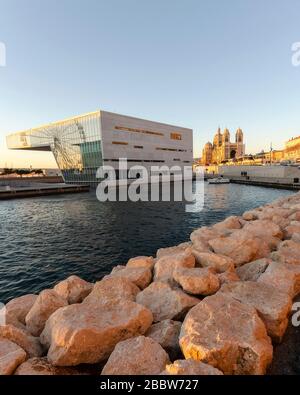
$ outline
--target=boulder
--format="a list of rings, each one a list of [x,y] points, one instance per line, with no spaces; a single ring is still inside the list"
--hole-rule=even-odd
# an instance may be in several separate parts
[[[239,278],[243,281],[257,281],[260,276],[265,272],[268,266],[272,261],[271,259],[267,258],[263,258],[258,260],[250,262],[236,269],[236,272]]]
[[[126,300],[135,301],[136,297],[140,290],[137,286],[126,278],[120,277],[115,277],[107,276],[100,281],[95,284],[93,289],[91,293],[86,297],[83,303],[101,303],[105,302],[109,300],[115,300],[115,302]]]
[[[125,267],[119,266],[115,268],[114,269],[109,276],[113,278],[119,278],[117,277],[125,278],[133,283],[141,289],[145,288],[149,285],[152,280],[152,273],[150,269],[146,267]]]
[[[300,233],[300,222],[296,221],[294,221],[289,225],[284,228],[284,238],[287,239],[291,239],[294,233]]]
[[[11,301],[6,304],[6,324],[11,324],[17,327],[25,328],[25,318],[29,311],[32,307],[36,300],[38,296],[33,294],[29,294],[16,298],[12,299]]]
[[[35,375],[33,376],[40,375],[44,376],[49,375],[57,375],[61,376],[68,375],[81,375],[86,374],[85,370],[80,370],[76,368],[72,367],[57,367],[50,364],[46,357],[40,358],[35,357],[28,360],[22,363],[17,369],[14,374],[17,375],[24,375],[28,376]]]
[[[294,268],[298,269],[298,265],[291,265],[285,264],[278,262],[273,262],[269,264],[265,272],[259,277],[257,281],[274,286],[279,291],[286,292],[292,299],[299,294],[300,290],[299,271],[291,270]]]
[[[260,282],[247,281],[239,282],[235,282],[228,284],[222,286],[220,292],[230,296],[244,304],[250,305],[256,309],[260,317],[263,321],[266,327],[268,335],[277,343],[281,342],[288,325],[288,319],[292,306],[292,298],[286,293],[280,291],[272,285],[268,285]]]
[[[187,243],[183,243],[177,246],[162,248],[158,249],[156,255],[156,256],[158,259],[164,256],[166,256],[176,254],[183,252],[191,247],[191,243],[189,242],[185,242]]]
[[[299,244],[300,242],[300,233],[293,233],[292,237],[291,238],[292,242],[293,240],[294,242]]]
[[[260,213],[259,212],[255,210],[250,210],[252,211],[246,211],[242,216],[243,219],[247,221],[253,221],[259,218]]]
[[[48,289],[41,292],[36,300],[34,304],[26,316],[25,320],[27,330],[34,336],[39,336],[43,330],[46,322],[51,315],[58,309],[67,305],[66,299],[59,295],[53,290]]]
[[[254,221],[249,222],[244,226],[243,230],[249,234],[251,234],[256,237],[260,237],[264,238],[273,237],[281,239],[283,238],[283,234],[281,230],[279,225],[276,224],[269,220],[256,220]]]
[[[46,347],[50,347],[48,353],[48,359],[50,363],[56,366],[75,366],[81,364],[92,364],[101,362],[107,359],[118,342],[145,333],[151,325],[153,319],[151,311],[131,301],[127,300],[116,302],[113,298],[105,303],[98,304],[90,303],[75,304],[57,310],[47,322],[44,330],[40,337],[41,341]]]
[[[135,268],[136,267],[143,267],[152,270],[154,266],[154,261],[153,257],[139,256],[137,257],[136,257],[129,259],[126,266]]]
[[[140,336],[123,341],[117,344],[102,371],[102,375],[155,375],[160,373],[165,367],[168,362],[169,364],[169,359],[168,355],[160,345],[149,337]]]
[[[240,279],[235,269],[233,268],[221,273],[217,274],[220,284],[221,285],[233,282],[240,281]]]
[[[187,293],[195,295],[201,295],[205,296],[213,294],[218,291],[220,287],[220,283],[218,278],[214,269],[210,268],[178,268],[174,271],[173,276],[175,280]]]
[[[214,269],[219,273],[221,273],[233,268],[234,268],[234,261],[230,258],[226,256],[218,255],[212,252],[200,252],[194,249],[192,251],[194,256],[196,260],[197,265],[201,266],[202,267],[209,267]]]
[[[270,248],[266,242],[260,238],[254,237],[243,230],[237,231],[228,237],[220,237],[209,241],[209,243],[215,253],[218,254],[224,255],[231,258],[234,262],[236,267],[240,266],[251,261],[268,256],[270,252]]]
[[[153,313],[154,323],[168,319],[181,320],[190,308],[200,302],[199,299],[188,295],[179,289],[172,289],[169,284],[160,282],[153,282],[150,286],[137,295],[136,302],[144,306]]]
[[[216,224],[212,226],[212,229],[218,231],[216,232],[220,232],[232,229],[240,229],[242,226],[241,222],[239,217],[235,216],[230,216],[223,221]]]
[[[294,213],[290,215],[289,218],[290,221],[300,221],[300,211],[295,211],[297,212],[292,212]]]
[[[278,250],[278,251],[272,253],[271,256],[272,259],[280,262],[285,263],[291,264],[300,265],[300,244],[299,244],[292,240],[285,240],[279,245]]]
[[[16,344],[4,338],[0,338],[0,376],[5,375],[12,375],[18,366],[25,361],[26,357],[26,352],[20,347]]]
[[[206,243],[213,239],[214,239],[222,235],[222,233],[227,233],[226,231],[224,232],[220,232],[216,229],[214,229],[207,227],[202,227],[198,229],[197,229],[191,233],[190,238],[190,239],[194,245],[195,244],[201,242]]]
[[[81,303],[92,290],[93,288],[93,284],[89,283],[77,276],[73,275],[64,280],[59,283],[54,287],[54,291],[63,298],[70,304]]]
[[[253,375],[264,374],[268,366],[272,361],[273,349],[264,324],[253,307],[243,304],[231,297],[219,292],[217,294],[206,298],[190,310],[183,323],[180,335],[180,345],[186,359],[191,358],[207,363],[220,370],[225,374],[246,375],[244,374]]]
[[[187,267],[191,268],[195,266],[195,259],[193,255],[189,252],[181,252],[181,253],[160,257],[155,264],[154,269],[154,281],[163,282],[169,282],[171,285],[173,282],[173,273],[176,267]]]
[[[190,358],[186,360],[178,360],[171,364],[167,365],[165,370],[160,375],[193,375],[197,376],[202,375],[223,375],[223,373],[219,370],[210,365],[204,363]]]
[[[179,336],[182,322],[177,321],[173,321],[168,319],[157,323],[152,325],[146,333],[145,336],[149,337],[153,340],[160,344],[167,353],[172,361],[180,356],[181,352],[179,345]]]
[[[34,357],[38,357],[43,355],[43,349],[40,343],[39,338],[31,336],[28,332],[21,328],[15,327],[12,325],[5,325],[0,327],[0,338],[6,339],[11,341],[21,347],[27,354],[28,358]]]

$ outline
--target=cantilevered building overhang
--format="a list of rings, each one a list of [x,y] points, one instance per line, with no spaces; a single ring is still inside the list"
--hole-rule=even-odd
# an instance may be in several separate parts
[[[12,134],[7,137],[7,145],[9,149],[19,150],[52,151],[66,183],[86,183],[91,184],[97,182],[96,175],[97,169],[104,164],[118,169],[119,158],[127,158],[129,166],[140,165],[149,168],[153,165],[162,165],[182,167],[192,165],[193,153],[192,147],[193,143],[193,131],[189,129],[102,111],[98,111]]]

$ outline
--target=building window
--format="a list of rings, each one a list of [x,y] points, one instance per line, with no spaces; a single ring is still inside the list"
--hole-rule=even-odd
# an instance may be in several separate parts
[[[174,161],[180,161],[180,159],[176,158],[174,159],[172,160]]]
[[[113,141],[112,144],[117,145],[128,145],[128,143],[127,142],[123,142]]]
[[[177,149],[169,148],[160,147],[156,147],[156,150],[160,150],[167,151],[177,152],[178,150]]]
[[[143,146],[135,145],[134,148],[139,149],[143,149]]]
[[[176,140],[182,140],[182,135],[178,133],[171,133],[170,135],[171,139]]]
[[[140,133],[154,135],[160,136],[164,136],[164,134],[160,132],[157,132],[148,130],[132,128],[119,126],[115,126],[115,130],[125,131],[129,132]]]

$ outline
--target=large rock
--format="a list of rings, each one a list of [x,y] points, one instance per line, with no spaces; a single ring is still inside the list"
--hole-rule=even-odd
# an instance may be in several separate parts
[[[210,268],[178,268],[174,271],[173,276],[176,282],[188,293],[195,295],[201,295],[205,296],[213,294],[218,291],[220,287],[220,283],[218,278],[214,269]]]
[[[85,299],[82,303],[101,303],[105,302],[109,300],[113,300],[117,302],[125,300],[135,301],[136,297],[140,290],[137,286],[126,278],[120,277],[113,277],[107,276],[100,281],[95,284],[93,290]]]
[[[17,327],[25,328],[25,318],[35,302],[38,296],[33,294],[29,294],[11,300],[11,301],[6,304],[6,324],[11,324]]]
[[[220,237],[209,241],[209,243],[215,253],[227,256],[231,258],[235,263],[237,267],[254,260],[268,256],[270,252],[270,248],[266,242],[260,238],[252,236],[252,234],[248,234],[243,230],[237,231],[228,237]]]
[[[139,256],[137,257],[136,257],[129,259],[126,266],[129,267],[143,267],[152,270],[154,266],[154,261],[153,257]]]
[[[221,273],[233,268],[234,268],[234,261],[230,258],[226,256],[218,255],[212,252],[200,252],[194,249],[192,252],[195,257],[197,265],[204,267],[209,267],[214,269],[219,273]]]
[[[261,238],[267,241],[272,240],[276,247],[276,241],[277,241],[283,238],[283,233],[280,227],[280,226],[269,220],[256,220],[246,223],[246,224],[243,229],[243,231],[250,235],[252,235],[255,237]]]
[[[290,225],[286,226],[284,230],[284,238],[286,239],[290,239],[293,235],[295,233],[300,233],[300,222],[298,221],[292,221]]]
[[[171,364],[167,365],[165,370],[160,374],[165,375],[196,375],[194,376],[203,375],[224,375],[221,371],[208,364],[190,358],[186,360],[178,360]]]
[[[133,283],[141,289],[145,288],[149,285],[152,280],[152,272],[149,268],[145,267],[127,267],[119,266],[115,268],[114,269],[109,276],[115,278],[122,277],[120,278],[125,278]]]
[[[253,221],[258,219],[259,218],[260,212],[256,210],[249,210],[251,211],[246,211],[242,216],[243,219],[247,221]]]
[[[217,294],[206,298],[196,306],[191,309],[187,315],[183,323],[180,336],[180,344],[186,359],[191,358],[207,363],[219,369],[226,374],[264,374],[268,366],[272,360],[272,355],[273,351],[270,338],[268,337],[264,324],[253,307],[243,304],[229,296],[222,293]]]
[[[212,229],[217,231],[218,232],[223,232],[224,230],[239,229],[242,227],[241,218],[240,218],[236,216],[230,216],[223,221],[216,224],[212,226]]]
[[[265,283],[273,286],[279,291],[285,292],[292,298],[298,295],[300,291],[300,271],[298,265],[293,265],[285,264],[278,262],[272,262],[267,268],[265,272],[259,277],[257,281]]]
[[[278,251],[272,253],[271,256],[274,260],[284,263],[299,265],[300,265],[300,244],[292,240],[285,240],[279,245],[278,250]]]
[[[30,310],[25,318],[27,330],[34,336],[39,336],[43,330],[46,322],[51,315],[58,309],[67,305],[66,299],[59,295],[53,290],[48,289],[41,292]]]
[[[14,343],[9,340],[0,337],[0,375],[12,375],[17,367],[23,362],[25,361],[26,357],[26,352],[20,347]]]
[[[48,359],[53,365],[60,366],[75,366],[83,363],[87,363],[91,364],[103,361],[108,358],[111,353],[118,342],[145,333],[152,324],[153,317],[151,311],[131,301],[126,301],[116,302],[112,299],[104,303],[97,304],[91,303],[76,304],[65,307],[55,312],[47,322],[44,330],[40,337],[42,343],[48,347],[50,346],[48,353]]]
[[[156,255],[156,256],[158,259],[164,256],[166,256],[176,254],[183,252],[191,247],[191,242],[188,242],[180,244],[177,246],[162,248],[158,249]]]
[[[80,375],[87,374],[85,370],[80,370],[76,368],[64,367],[57,367],[50,364],[46,357],[41,358],[32,358],[22,363],[17,369],[14,374],[17,375],[24,375],[28,376],[35,375],[33,376],[40,375],[44,376],[49,375],[57,375],[61,376],[68,375]]]
[[[66,299],[69,304],[80,303],[86,298],[93,288],[93,284],[89,283],[77,276],[73,275],[64,280],[60,282],[54,287],[54,291],[59,295],[65,299]]]
[[[239,278],[243,281],[257,281],[260,276],[265,272],[268,266],[272,261],[271,259],[267,258],[263,258],[258,260],[250,262],[236,269],[236,272]]]
[[[190,238],[193,244],[201,243],[205,243],[209,242],[209,241],[227,233],[228,232],[220,232],[216,229],[214,229],[207,227],[202,227],[200,228],[195,230],[191,233]]]
[[[161,345],[166,352],[169,356],[172,361],[178,358],[181,352],[179,345],[179,336],[182,323],[178,321],[169,320],[165,320],[158,323],[152,325],[146,333],[145,336],[149,337]]]
[[[170,255],[164,256],[156,261],[154,268],[154,281],[163,282],[169,282],[171,285],[173,282],[173,273],[177,267],[182,267],[193,268],[195,265],[195,259],[193,255],[189,252],[181,252],[181,253]]]
[[[160,282],[154,282],[147,288],[138,294],[136,300],[137,302],[152,311],[154,320],[156,322],[162,321],[168,319],[181,320],[190,308],[200,302],[199,299],[188,295],[178,289],[172,289],[169,284]]]
[[[21,347],[27,354],[29,358],[34,357],[38,357],[43,355],[43,349],[40,343],[39,338],[31,336],[28,332],[23,329],[16,327],[12,325],[5,325],[0,327],[0,338],[4,338],[11,341]]]
[[[235,269],[233,268],[231,268],[226,271],[222,273],[217,274],[220,284],[221,285],[233,282],[240,281],[240,279]]]
[[[102,375],[155,375],[160,373],[165,367],[169,360],[168,354],[164,350],[157,342],[147,337],[141,336],[123,341],[117,344],[113,352],[110,356],[105,366],[102,371]]]
[[[244,304],[248,304],[256,309],[260,317],[263,321],[266,327],[268,335],[276,342],[281,342],[288,325],[288,319],[292,306],[292,298],[286,293],[280,291],[272,285],[268,285],[260,282],[245,281],[243,282],[236,282],[228,284],[222,286],[220,292],[230,296]]]

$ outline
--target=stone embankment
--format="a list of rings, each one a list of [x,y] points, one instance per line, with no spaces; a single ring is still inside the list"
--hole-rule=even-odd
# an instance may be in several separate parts
[[[198,229],[191,234],[190,241],[174,247],[159,249],[155,257],[138,257],[130,259],[126,265],[116,266],[109,275],[94,284],[89,283],[73,275],[50,289],[44,290],[38,295],[27,295],[11,300],[6,306],[6,324],[0,327],[0,374],[5,375],[59,375],[94,374],[113,375],[117,374],[208,375],[244,375],[265,374],[273,358],[273,346],[282,342],[291,316],[293,299],[300,293],[300,193],[291,196],[245,213],[239,217],[230,217],[218,224]]]

